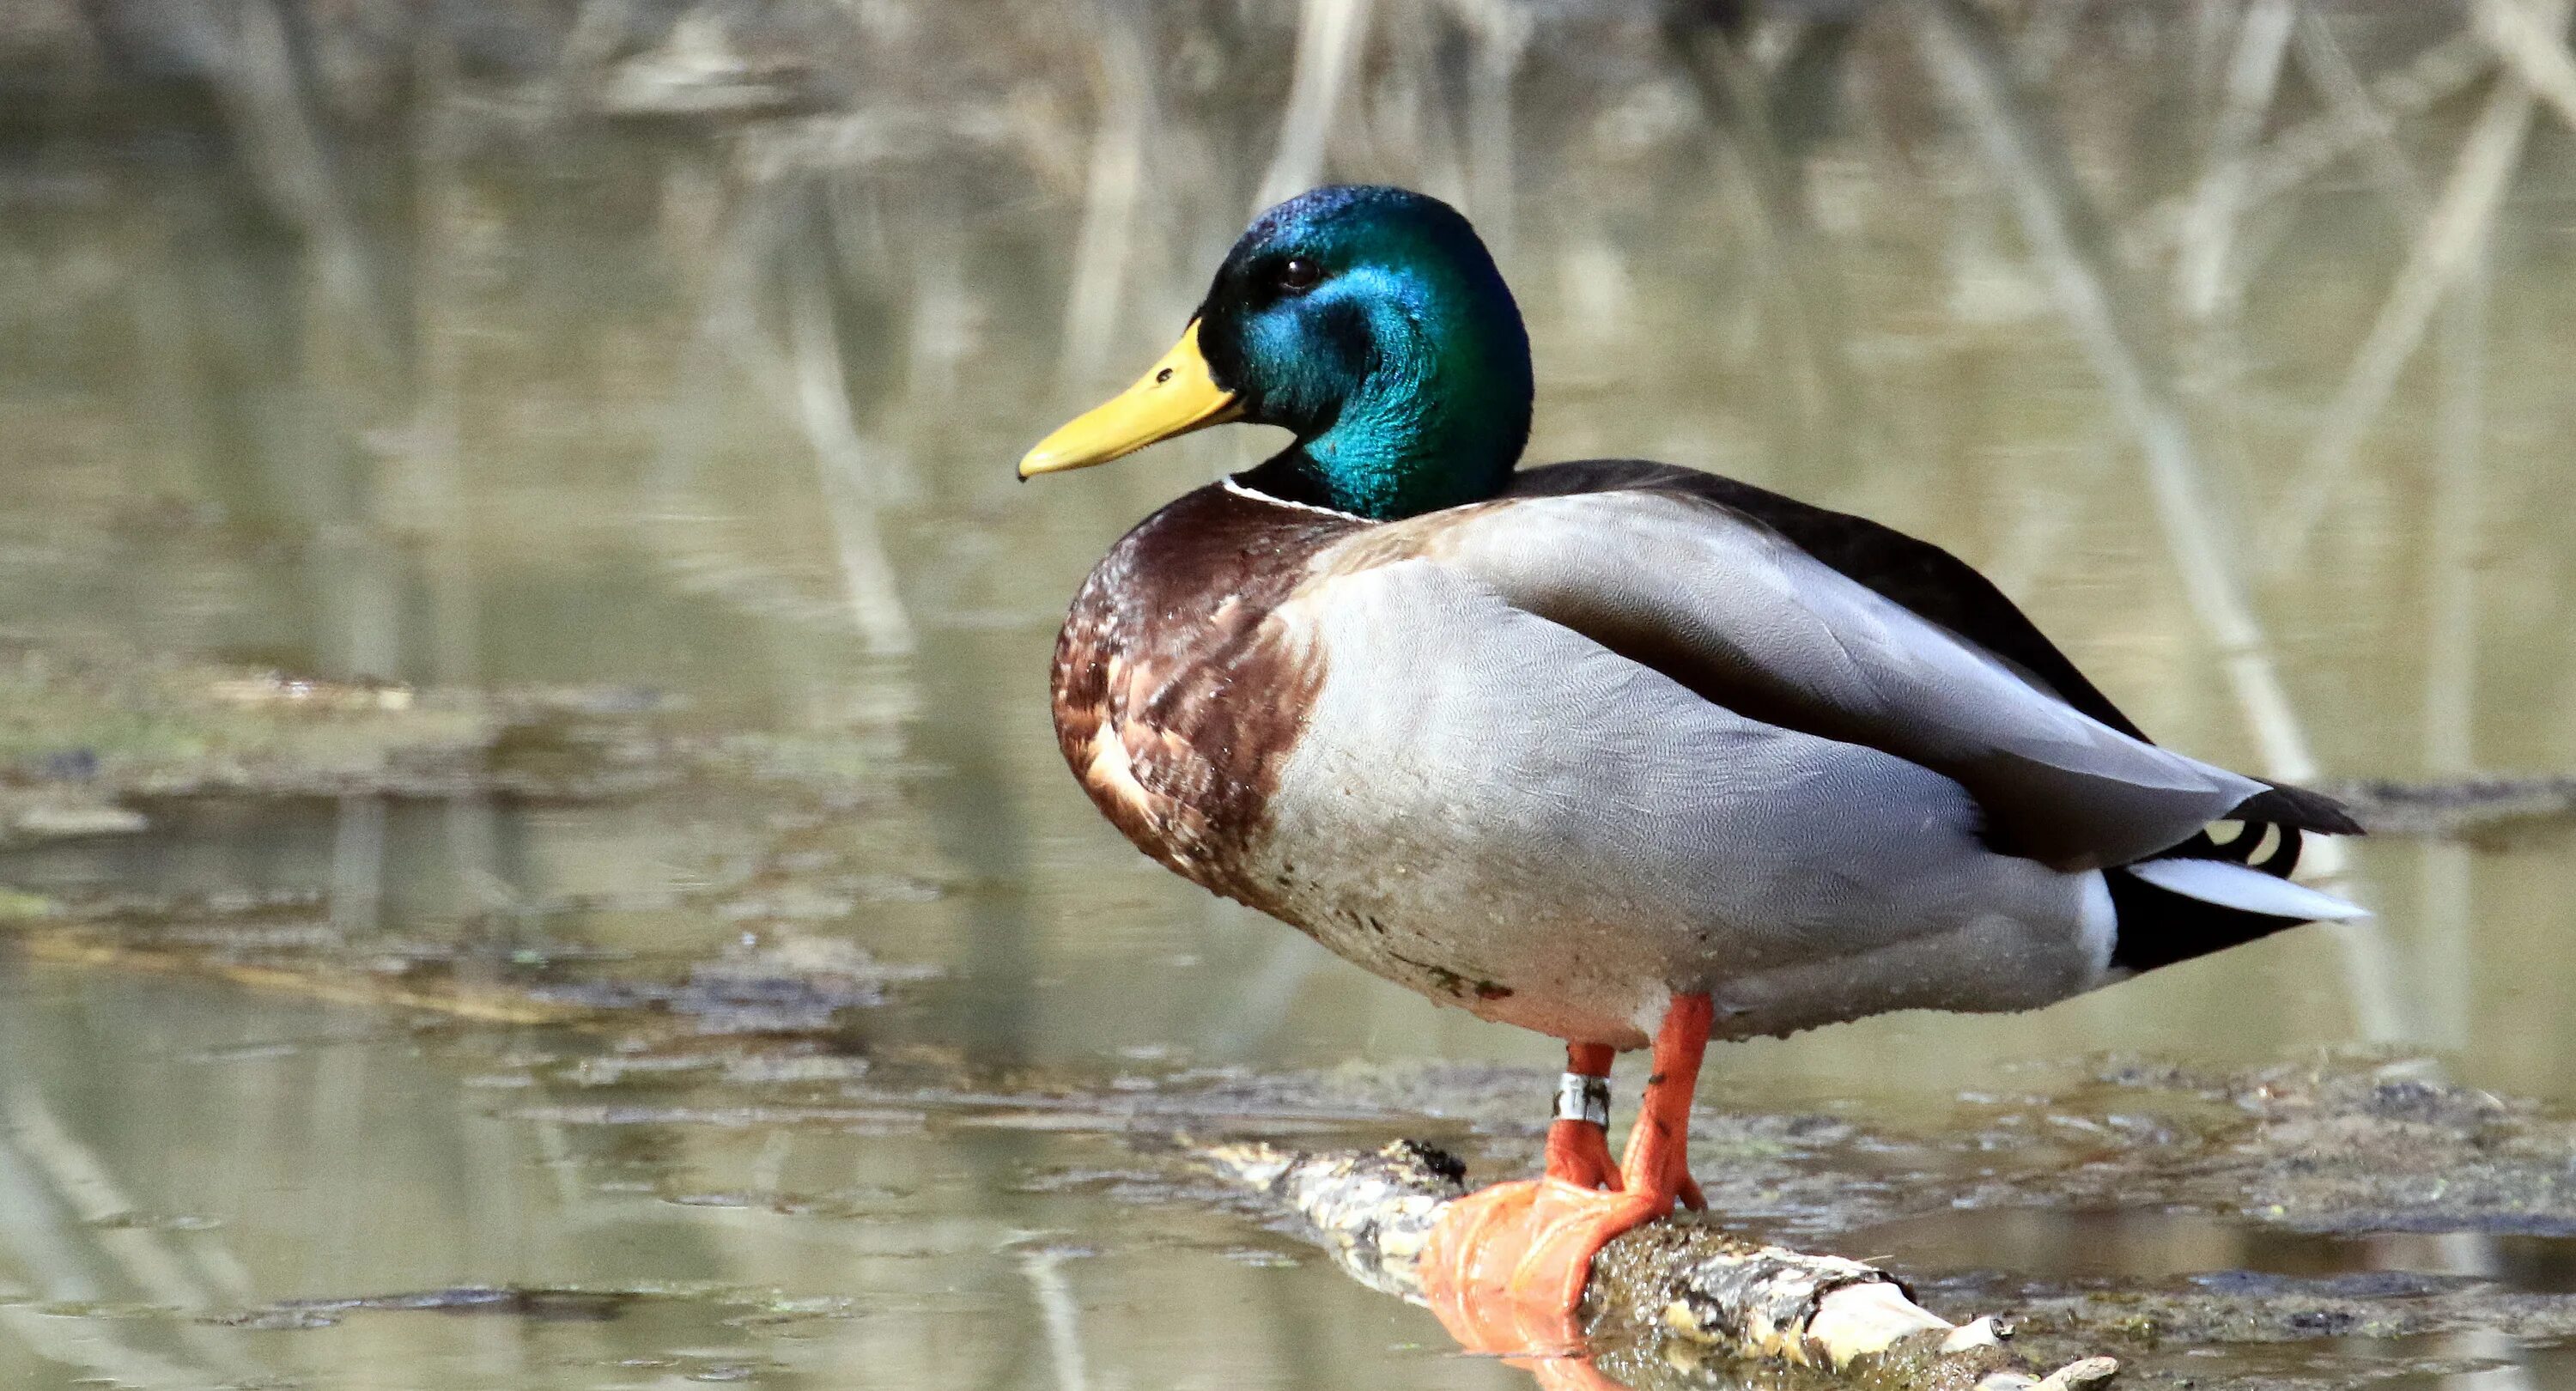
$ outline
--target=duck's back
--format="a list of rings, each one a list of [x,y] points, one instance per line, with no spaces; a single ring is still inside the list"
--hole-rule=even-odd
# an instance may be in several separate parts
[[[1991,581],[1945,549],[1869,519],[1824,508],[1729,477],[1651,461],[1620,459],[1559,463],[1517,472],[1509,497],[1538,497],[1633,491],[1662,492],[1699,499],[1725,508],[1783,537],[1820,562],[1887,599],[1989,651],[2088,716],[2135,738],[2146,737]]]
[[[1826,566],[1992,657],[2094,721],[2142,742],[2152,741],[1988,578],[1943,548],[1864,517],[1827,509],[1732,478],[1657,462],[1620,459],[1579,461],[1538,467],[1516,473],[1508,497],[1541,497],[1629,491],[1658,492],[1712,502],[1779,536]],[[2304,788],[2266,781],[2264,789],[2237,810],[2247,821],[2275,824],[2294,834],[2301,829],[2336,835],[2360,835],[2362,828],[2336,800]]]

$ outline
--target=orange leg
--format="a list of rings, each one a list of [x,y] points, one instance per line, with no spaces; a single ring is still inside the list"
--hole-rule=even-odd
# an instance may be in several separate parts
[[[1621,1187],[1620,1173],[1609,1152],[1606,1135],[1607,1083],[1615,1050],[1605,1045],[1570,1043],[1567,1047],[1567,1082],[1570,1087],[1579,1077],[1597,1082],[1600,1120],[1569,1112],[1566,1095],[1560,1094],[1557,1116],[1546,1135],[1545,1176],[1582,1188],[1616,1191]]]
[[[1697,1199],[1698,1191],[1687,1170],[1687,1128],[1692,1096],[1713,1013],[1708,996],[1676,996],[1654,1041],[1652,1070],[1615,1191],[1577,1182],[1582,1172],[1572,1154],[1561,1177],[1552,1127],[1548,1178],[1495,1185],[1459,1200],[1444,1212],[1424,1248],[1421,1267],[1427,1300],[1446,1328],[1470,1351],[1563,1356],[1580,1350],[1579,1308],[1593,1257],[1610,1239],[1635,1226],[1668,1215],[1677,1200]]]
[[[1626,1175],[1654,1174],[1653,1182],[1691,1211],[1705,1210],[1706,1202],[1687,1167],[1687,1141],[1689,1117],[1712,1016],[1711,1000],[1703,996],[1676,996],[1652,1049],[1653,1069],[1647,1081],[1639,1115],[1631,1130],[1622,1169]]]

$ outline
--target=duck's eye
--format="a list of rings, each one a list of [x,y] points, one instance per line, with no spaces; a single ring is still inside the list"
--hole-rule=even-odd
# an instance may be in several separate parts
[[[1323,273],[1319,264],[1308,257],[1290,257],[1279,265],[1275,278],[1276,283],[1280,289],[1290,292],[1300,292],[1310,289],[1321,280]]]

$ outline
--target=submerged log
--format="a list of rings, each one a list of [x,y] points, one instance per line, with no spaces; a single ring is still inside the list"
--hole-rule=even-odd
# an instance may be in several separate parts
[[[2110,1357],[2086,1358],[2044,1374],[2004,1349],[2002,1325],[1987,1317],[1957,1325],[1917,1305],[1896,1277],[1861,1262],[1761,1245],[1705,1225],[1679,1220],[1653,1223],[1615,1238],[1596,1258],[1580,1318],[1594,1347],[1672,1345],[1713,1354],[1815,1367],[1841,1374],[1856,1385],[1895,1391],[1937,1387],[2000,1391],[2067,1391],[2107,1381],[2118,1369]],[[1296,1214],[1341,1268],[1373,1289],[1423,1303],[1419,1263],[1425,1240],[1449,1203],[1465,1195],[1463,1164],[1418,1141],[1397,1141],[1374,1153],[1308,1154],[1255,1143],[1214,1146],[1197,1152],[1215,1172]]]

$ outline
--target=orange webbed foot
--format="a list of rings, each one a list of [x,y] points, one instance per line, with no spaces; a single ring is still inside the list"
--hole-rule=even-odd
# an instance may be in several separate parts
[[[1496,1185],[1453,1202],[1435,1226],[1422,1256],[1426,1299],[1449,1332],[1469,1351],[1564,1358],[1581,1352],[1580,1306],[1594,1257],[1610,1240],[1633,1227],[1670,1215],[1677,1200],[1703,1207],[1686,1165],[1687,1114],[1711,1017],[1706,996],[1677,996],[1655,1041],[1655,1065],[1622,1167],[1611,1170],[1602,1126],[1587,1116],[1561,1117],[1549,1130],[1547,1178]],[[1569,1086],[1608,1072],[1607,1050],[1569,1049]]]
[[[1604,1192],[1553,1178],[1497,1184],[1459,1200],[1444,1213],[1423,1256],[1424,1290],[1435,1314],[1463,1347],[1476,1352],[1564,1356],[1580,1352],[1582,1337],[1577,1315],[1594,1256],[1612,1237],[1671,1211],[1671,1193]]]

